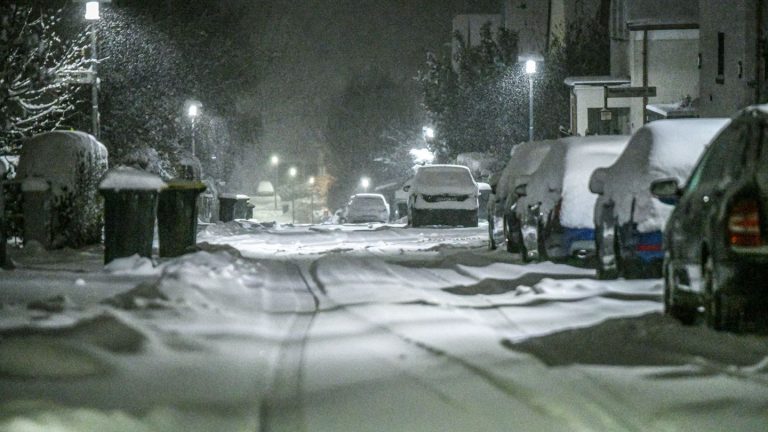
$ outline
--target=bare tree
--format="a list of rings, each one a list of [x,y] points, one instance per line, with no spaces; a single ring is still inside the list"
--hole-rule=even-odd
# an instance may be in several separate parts
[[[70,79],[63,79],[69,72],[84,69],[87,61],[82,52],[86,43],[84,33],[68,40],[59,36],[55,29],[60,20],[61,10],[50,10],[37,7],[11,3],[0,6],[0,125],[3,129],[0,139],[0,153],[15,153],[22,138],[41,132],[61,128],[76,110],[75,103],[76,84]]]

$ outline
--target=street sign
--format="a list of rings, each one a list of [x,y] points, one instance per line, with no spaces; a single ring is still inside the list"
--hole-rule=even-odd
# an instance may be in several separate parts
[[[84,84],[93,84],[96,74],[91,70],[83,69],[81,70],[64,70],[59,72],[57,79],[62,82]]]
[[[656,97],[656,87],[605,87],[605,98],[626,98],[649,97]]]

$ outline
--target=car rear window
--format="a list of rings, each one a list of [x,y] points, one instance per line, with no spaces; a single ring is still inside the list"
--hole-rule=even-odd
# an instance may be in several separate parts
[[[420,169],[417,175],[419,184],[428,186],[465,187],[473,184],[473,179],[470,172],[466,169],[460,168],[448,168],[430,169]]]

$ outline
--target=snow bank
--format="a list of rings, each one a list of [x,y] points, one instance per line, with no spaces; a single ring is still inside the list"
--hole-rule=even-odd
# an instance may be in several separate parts
[[[117,191],[122,190],[154,190],[158,191],[167,187],[164,181],[158,176],[148,172],[130,167],[122,166],[110,170],[102,181],[99,186],[99,190],[113,190]]]
[[[104,268],[105,272],[117,275],[150,275],[159,274],[160,270],[155,268],[151,259],[134,254],[133,256],[122,258],[117,258],[106,264]]]
[[[517,211],[520,219],[524,221],[524,213],[530,205],[541,203],[540,209],[544,215],[548,215],[562,198],[560,221],[562,225],[572,228],[592,228],[594,207],[597,197],[588,190],[590,176],[595,169],[611,165],[619,156],[627,144],[630,136],[589,136],[585,137],[572,137],[561,139],[561,144],[553,146],[536,171],[528,180],[527,195],[518,201]]]
[[[614,211],[620,224],[635,221],[640,232],[649,232],[661,230],[674,207],[662,203],[650,194],[650,184],[655,180],[665,178],[676,178],[679,184],[684,184],[708,143],[729,123],[729,119],[678,119],[654,121],[644,126],[633,135],[626,149],[612,166],[605,170],[604,193],[598,197],[596,206],[601,206],[610,200],[614,202]],[[635,214],[631,214],[634,199]]]

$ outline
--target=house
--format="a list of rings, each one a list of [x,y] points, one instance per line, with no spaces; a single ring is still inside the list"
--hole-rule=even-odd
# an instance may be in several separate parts
[[[578,135],[590,133],[632,133],[647,122],[659,118],[682,117],[695,117],[699,115],[695,105],[699,94],[699,73],[698,64],[699,42],[699,15],[698,0],[681,0],[674,2],[662,0],[610,0],[609,32],[611,40],[611,72],[609,76],[595,77],[570,77],[564,81],[571,89],[571,132]]]
[[[765,34],[768,27],[768,2],[761,0],[700,0],[700,70],[700,115],[708,117],[729,116],[740,109],[753,104],[766,102],[768,91],[766,84],[766,53]]]

